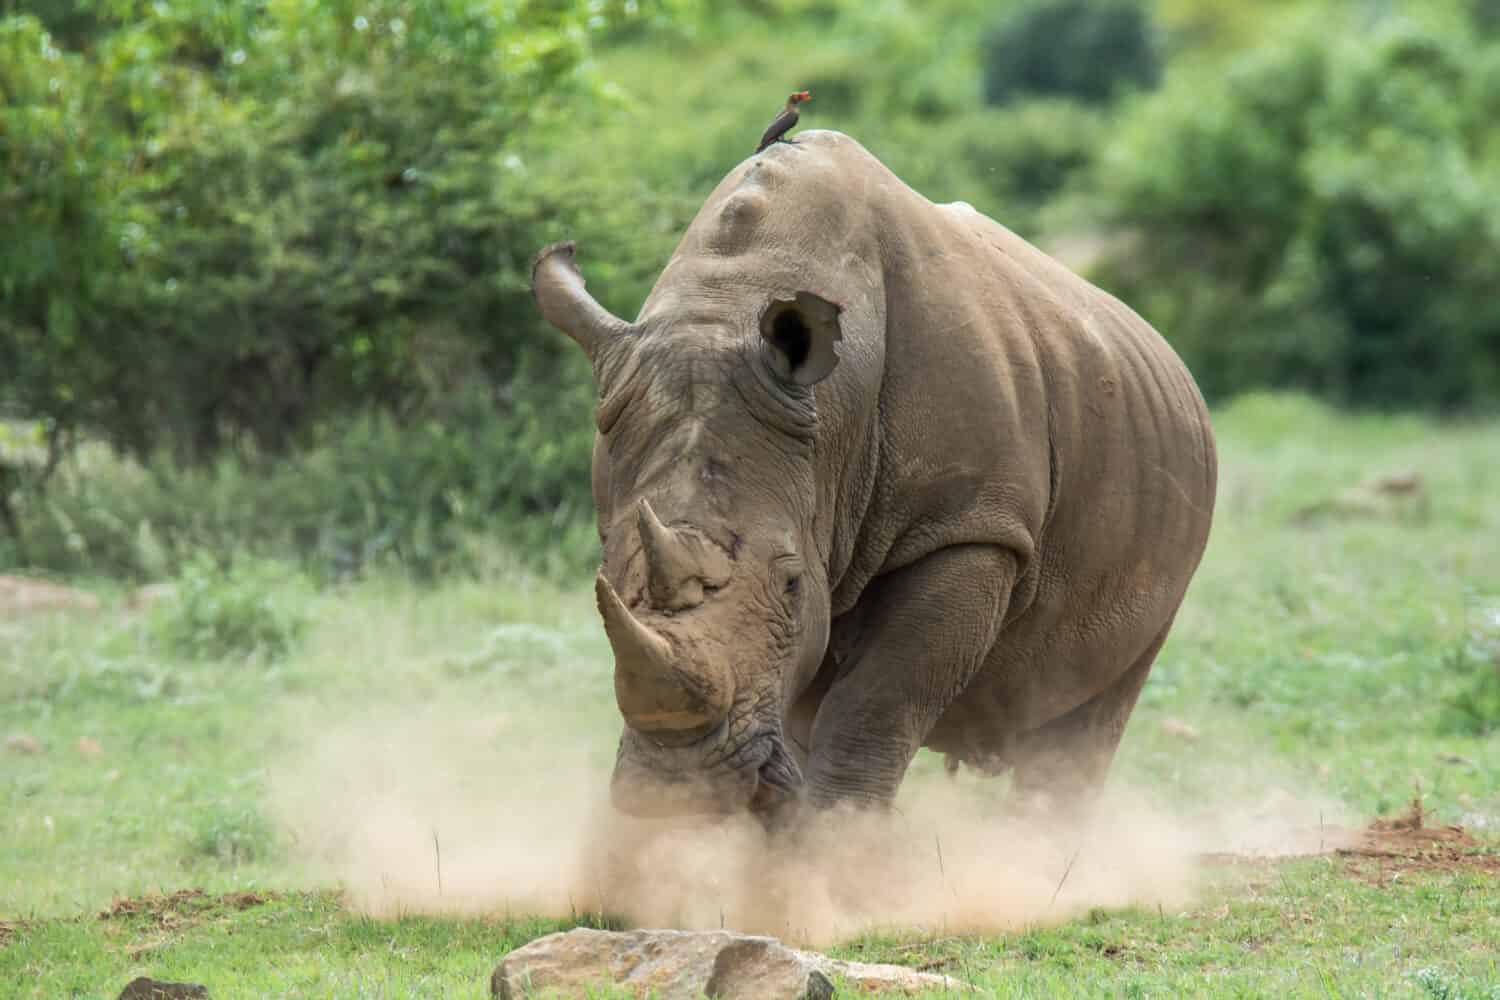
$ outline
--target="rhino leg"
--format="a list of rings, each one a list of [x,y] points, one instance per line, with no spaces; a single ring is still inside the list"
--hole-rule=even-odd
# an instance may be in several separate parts
[[[1109,771],[1131,713],[1169,629],[1171,622],[1111,686],[1061,717],[1018,737],[1007,756],[1014,769],[1014,793],[1022,811],[1045,814],[1067,822],[1083,822],[1088,816]]]
[[[818,709],[810,733],[806,793],[808,804],[821,808],[841,803],[881,807],[891,803],[913,757],[939,718],[981,668],[1001,628],[1016,573],[1015,557],[1005,549],[980,544],[944,548],[878,580],[866,593],[857,612],[865,624]]]

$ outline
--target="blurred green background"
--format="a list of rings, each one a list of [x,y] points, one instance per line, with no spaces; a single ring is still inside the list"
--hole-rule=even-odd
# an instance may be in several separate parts
[[[1497,410],[1500,382],[1500,0],[988,0],[540,0],[253,0],[0,0],[0,567],[138,580],[192,573],[202,552],[296,561],[314,579],[338,579],[390,563],[421,577],[474,572],[497,542],[563,572],[595,559],[587,491],[592,392],[581,352],[537,316],[525,288],[529,256],[552,239],[578,238],[592,292],[622,316],[633,314],[702,198],[750,149],[788,91],[812,90],[803,125],[845,130],[933,201],[965,200],[1059,256],[1137,308],[1170,339],[1216,407],[1252,389],[1299,390],[1337,408],[1461,419]]]

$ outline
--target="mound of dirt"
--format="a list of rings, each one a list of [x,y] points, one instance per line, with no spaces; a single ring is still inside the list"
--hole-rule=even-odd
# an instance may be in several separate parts
[[[1439,872],[1472,871],[1500,874],[1500,853],[1487,849],[1460,826],[1424,826],[1420,815],[1409,815],[1389,820],[1377,820],[1363,831],[1357,844],[1337,851],[1340,856],[1351,859],[1350,874],[1384,885],[1403,872],[1416,871]]]
[[[1200,861],[1207,866],[1241,865],[1297,857],[1336,856],[1349,859],[1348,872],[1353,876],[1384,885],[1402,872],[1414,871],[1439,872],[1467,871],[1500,873],[1500,852],[1486,847],[1460,826],[1427,826],[1420,799],[1414,799],[1403,815],[1375,820],[1360,830],[1331,824],[1294,830],[1275,852],[1251,854],[1220,853],[1201,856]]]
[[[245,891],[213,896],[199,889],[188,889],[165,894],[152,894],[141,897],[114,899],[110,906],[98,914],[99,920],[106,920],[137,917],[147,917],[163,925],[174,925],[203,911],[218,908],[245,909],[263,904],[273,897],[265,894]]]

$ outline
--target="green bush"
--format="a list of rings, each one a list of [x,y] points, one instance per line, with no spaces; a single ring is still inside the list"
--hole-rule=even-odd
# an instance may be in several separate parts
[[[1031,0],[1005,16],[986,37],[984,57],[984,96],[991,105],[1007,103],[1031,95],[1066,96],[1094,102],[1108,101],[1125,89],[1154,87],[1161,75],[1161,55],[1149,12],[1136,0]]]
[[[1079,178],[1085,177],[1106,134],[1107,120],[1101,111],[1073,101],[1057,99],[1038,99],[1010,108],[990,110],[966,119],[961,129],[960,158],[975,178],[971,185],[994,199],[989,213],[1009,227],[1025,235],[1034,235],[1041,229],[1037,218],[1041,210]]]
[[[1218,75],[1185,74],[1135,109],[1099,161],[1097,176],[1102,219],[1134,235],[1127,253],[1107,263],[1094,277],[1142,310],[1178,347],[1209,396],[1219,398],[1260,385],[1308,389],[1340,403],[1388,408],[1493,406],[1500,394],[1500,213],[1500,151],[1491,129],[1499,93],[1496,48],[1477,48],[1463,36],[1397,20],[1371,38],[1350,39],[1330,31],[1269,43]]]
[[[1439,731],[1456,735],[1484,737],[1500,731],[1500,609],[1490,606],[1476,608],[1477,618],[1468,635],[1456,643],[1442,664],[1457,682],[1445,700],[1439,721]]]
[[[246,453],[284,454],[326,421],[373,410],[409,417],[475,380],[520,391],[565,380],[567,349],[538,319],[526,289],[528,258],[545,239],[566,185],[528,174],[529,139],[576,89],[589,28],[639,16],[636,3],[412,3],[132,4],[91,5],[97,20],[86,48],[68,52],[31,16],[0,19],[0,77],[6,141],[0,161],[0,231],[20,235],[0,250],[0,409],[95,434],[141,458],[167,449],[180,460],[203,461],[231,445]]]
[[[290,651],[305,631],[310,619],[307,605],[312,593],[299,574],[278,563],[240,557],[225,567],[204,554],[192,558],[173,582],[171,596],[156,604],[151,615],[154,632],[170,653],[189,659],[246,657],[275,660]]]
[[[492,415],[498,403],[488,396],[448,399],[441,412],[404,425],[391,416],[372,414],[319,430],[312,443],[274,461],[250,461],[228,453],[186,469],[161,456],[143,465],[97,444],[85,447],[59,470],[45,494],[25,493],[16,510],[31,564],[61,572],[112,575],[151,580],[176,573],[200,551],[241,552],[298,563],[317,579],[336,579],[382,565],[419,575],[484,572],[496,548],[521,548],[539,568],[561,570],[585,567],[597,555],[588,496],[592,394],[585,374],[547,398],[533,392],[504,404],[509,415],[503,422]]]
[[[607,162],[579,171],[581,146],[562,109],[602,96],[581,64],[590,36],[686,14],[695,2],[345,3],[241,5],[100,0],[78,9],[43,4],[40,15],[0,17],[0,192],[0,382],[0,414],[39,429],[43,446],[21,455],[0,441],[0,564],[154,575],[199,547],[290,553],[320,571],[340,572],[386,557],[425,573],[476,559],[485,535],[509,534],[512,520],[543,518],[513,532],[535,540],[586,505],[590,398],[587,362],[538,316],[527,290],[529,256],[563,234],[581,238],[600,297],[626,312],[643,298],[689,209]],[[133,472],[115,460],[65,462],[43,491],[46,442],[102,441],[143,467]]]
[[[228,867],[265,860],[274,853],[277,845],[275,828],[254,805],[222,805],[200,815],[192,832],[186,851],[189,861],[210,860]]]
[[[1469,0],[1469,9],[1470,15],[1477,30],[1487,37],[1492,37],[1500,33],[1500,0]]]

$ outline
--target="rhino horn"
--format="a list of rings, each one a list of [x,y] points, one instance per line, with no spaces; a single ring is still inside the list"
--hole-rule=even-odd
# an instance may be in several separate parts
[[[596,596],[599,609],[616,660],[615,679],[616,698],[623,716],[630,727],[643,732],[688,732],[707,728],[721,719],[725,712],[717,710],[716,702],[721,701],[707,685],[691,684],[691,677],[675,665],[672,645],[668,640],[641,622],[630,611],[602,573],[596,577]]]
[[[682,610],[703,603],[703,589],[692,547],[680,534],[667,526],[659,519],[646,499],[641,498],[638,508],[639,529],[648,568],[648,592],[655,607],[670,610]]]
[[[632,331],[632,325],[610,313],[585,290],[586,283],[574,260],[576,249],[574,241],[563,241],[544,248],[533,260],[531,271],[531,293],[546,320],[573,338],[592,359],[602,345]]]

